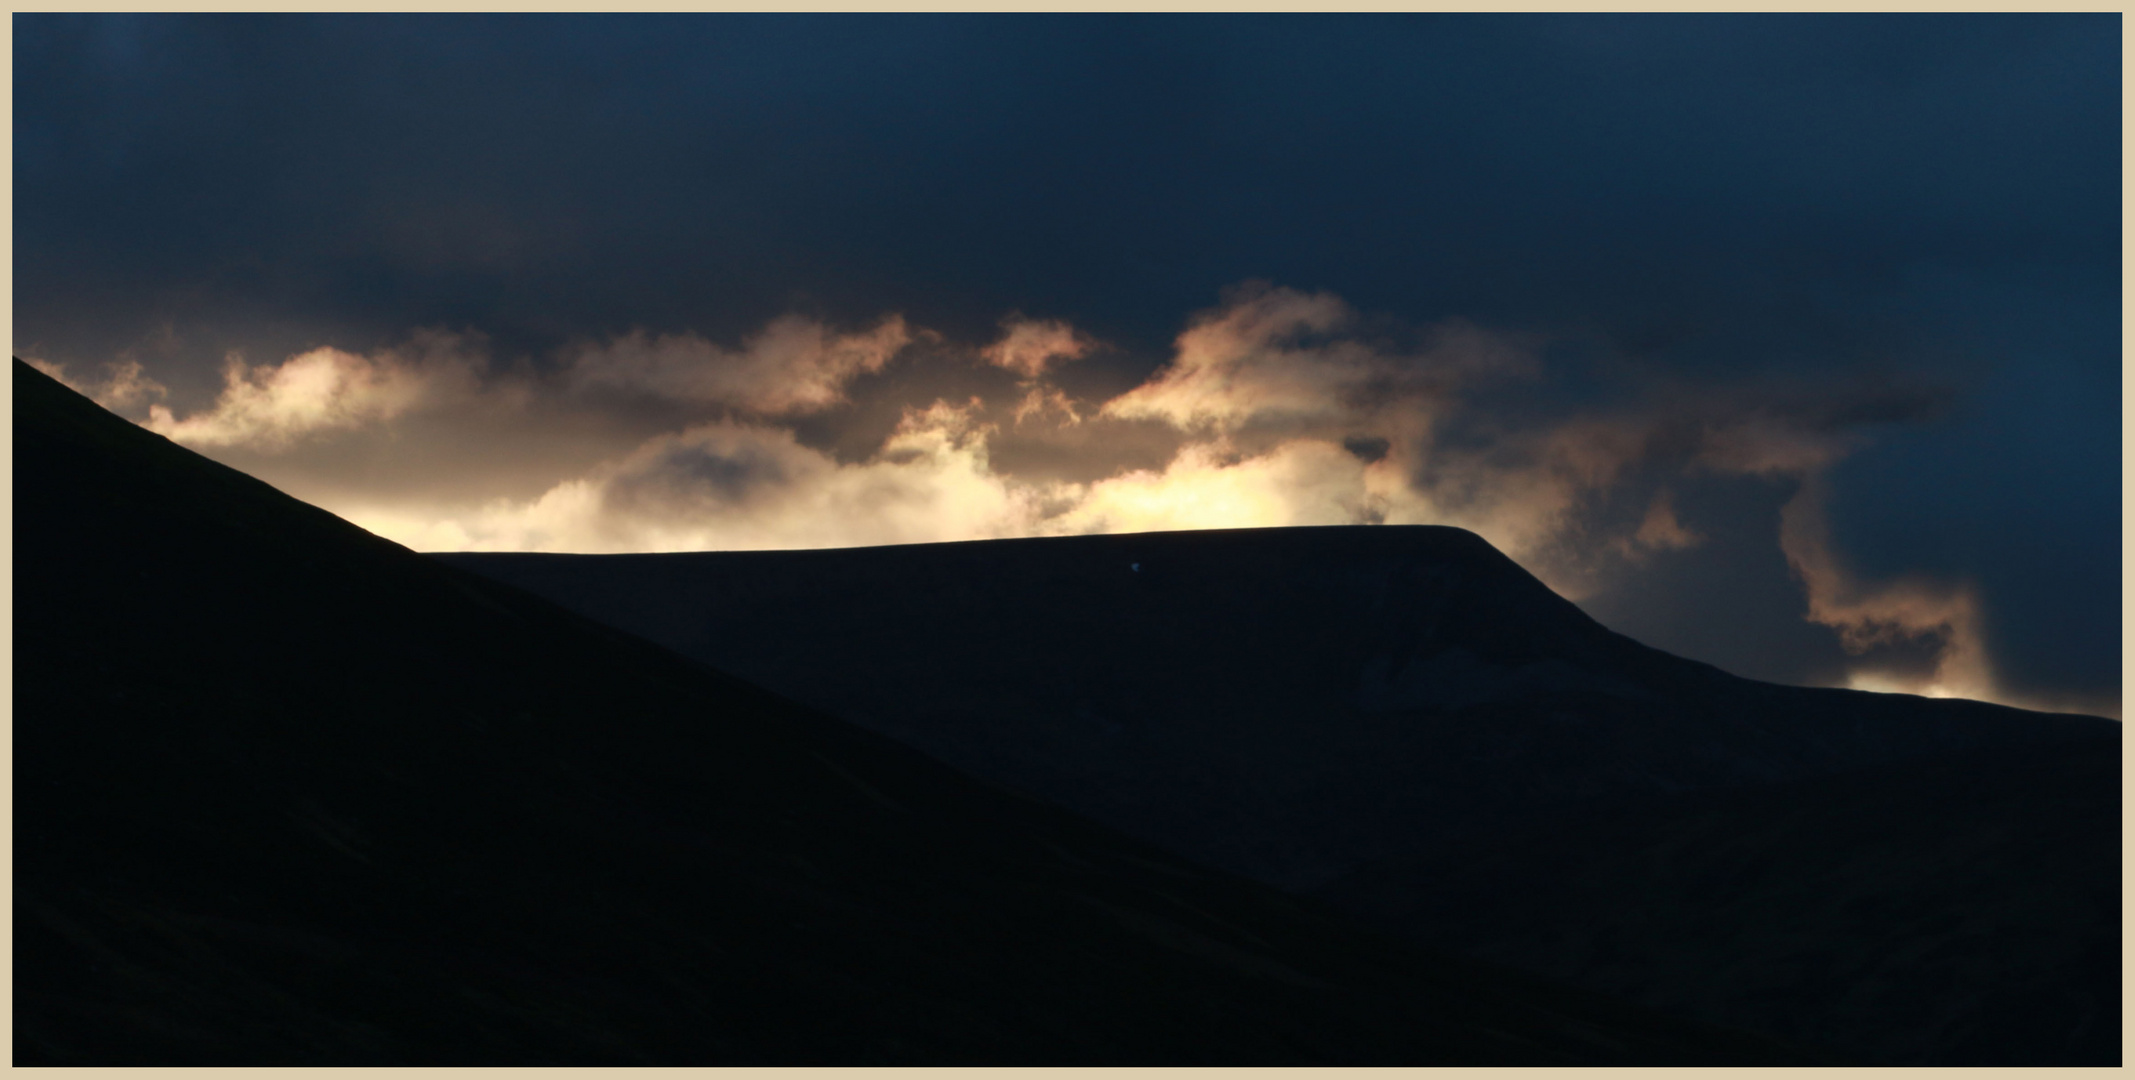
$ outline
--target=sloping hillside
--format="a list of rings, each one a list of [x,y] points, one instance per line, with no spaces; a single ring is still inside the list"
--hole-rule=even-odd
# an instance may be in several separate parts
[[[1410,855],[1567,804],[1797,779],[1953,750],[2066,738],[2118,737],[2119,724],[2101,718],[2036,714],[1986,704],[1761,684],[1647,648],[1603,628],[1470,532],[1436,527],[1336,527],[1095,536],[844,550],[599,556],[455,554],[436,558],[526,588],[582,613],[903,740],[967,771],[1008,783],[1205,862],[1289,888],[1313,888],[1379,858]]]
[[[1986,704],[1760,684],[1647,648],[1603,628],[1473,535],[1456,529],[1374,527],[1099,536],[850,550],[613,556],[439,555],[901,739],[971,773],[1014,786],[1191,858],[1332,901],[1416,939],[1682,1012],[1826,1047],[1848,1062],[2099,1064],[2118,1060],[2119,724],[2101,718],[2030,713]]]
[[[17,361],[15,393],[14,1059],[17,1064],[1635,1063],[1799,1061],[1795,1051],[1401,945],[1257,886],[1211,872],[953,772],[908,750],[508,588],[412,554],[117,419]]]
[[[1950,754],[1790,782],[1590,807],[1547,825],[1481,835],[1449,853],[1369,864],[1316,894],[1410,938],[1616,994],[1682,1015],[1758,1029],[1827,1049],[1849,1061],[1923,1065],[2112,1065],[2121,1060],[2120,763],[2117,744],[2061,741]]]

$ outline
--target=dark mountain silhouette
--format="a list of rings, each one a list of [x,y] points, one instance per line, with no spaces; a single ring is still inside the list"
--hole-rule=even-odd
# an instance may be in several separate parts
[[[116,418],[19,362],[15,363],[14,1059],[17,1064],[534,1063],[1773,1063],[1808,1059],[1778,1042],[1689,1022],[1403,943],[1256,884],[1203,869],[1052,808],[958,774],[908,749],[499,584],[411,553]]]
[[[1944,1065],[2111,1065],[2120,1059],[2119,759],[2086,742],[2055,742],[1961,753],[1741,791],[1698,793],[1566,818],[1551,827],[1495,836],[1448,856],[1376,862],[1318,892],[1320,896],[1419,940],[1607,991],[1668,1011],[1782,1033],[1855,1061]]]
[[[897,738],[967,772],[1013,786],[1203,863],[1337,903],[1415,939],[1523,965],[1653,1005],[1819,1044],[1851,1062],[2117,1062],[2119,724],[2102,718],[2031,713],[1982,703],[1763,684],[1656,651],[1607,630],[1474,535],[1454,528],[1377,526],[1098,536],[844,550],[611,556],[468,554],[440,556]]]

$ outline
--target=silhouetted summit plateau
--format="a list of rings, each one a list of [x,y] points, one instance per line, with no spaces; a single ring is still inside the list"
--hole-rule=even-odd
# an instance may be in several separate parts
[[[1650,796],[1791,780],[1964,749],[2117,735],[2118,723],[2092,717],[2035,714],[1982,703],[1757,683],[1651,649],[1606,629],[1472,533],[1453,528],[1377,526],[1157,533],[812,551],[613,555],[446,554],[436,558],[536,592],[575,610],[914,744],[947,762],[1057,801],[1204,861],[1289,888],[1313,888],[1370,861],[1528,817],[1539,807],[1605,797]]]
[[[13,376],[16,522],[14,1059],[17,1064],[1748,1063],[1804,1060],[1787,1046],[1404,944],[1261,886],[1206,869],[939,765],[918,753],[507,587],[411,553],[116,418],[17,361]]]
[[[1822,1045],[1846,1061],[1889,1063],[2092,1063],[2118,1059],[2118,723],[2101,718],[2033,713],[1977,702],[1762,684],[1649,648],[1604,628],[1475,535],[1453,528],[1370,526],[1110,535],[838,550],[627,555],[437,555],[914,745],[956,768],[1017,788],[1203,863],[1332,901],[1420,941],[1512,963],[1655,1005]]]

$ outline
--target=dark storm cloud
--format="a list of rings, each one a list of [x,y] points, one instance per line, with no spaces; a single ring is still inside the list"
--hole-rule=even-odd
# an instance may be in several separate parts
[[[443,449],[476,440],[417,423],[448,388],[493,406],[502,372],[540,389],[524,408],[571,436],[500,496],[522,499],[666,432],[715,421],[666,399],[598,416],[548,405],[571,364],[639,385],[677,379],[724,402],[720,429],[802,477],[801,453],[862,469],[886,443],[932,431],[942,478],[967,465],[950,417],[908,423],[906,410],[981,396],[993,471],[1092,485],[1124,467],[1162,471],[1184,438],[1158,422],[1097,414],[1180,359],[1173,340],[1229,286],[1257,279],[1346,302],[1377,357],[1419,355],[1400,329],[1464,324],[1529,349],[1535,376],[1469,386],[1430,434],[1433,468],[1614,468],[1609,484],[1523,490],[1569,501],[1580,524],[1551,543],[1629,556],[1582,601],[1659,645],[1698,655],[1709,640],[1771,677],[1825,678],[1848,662],[1773,540],[1813,471],[1833,574],[1968,591],[2000,680],[2039,701],[2118,692],[2119,21],[2115,16],[1638,17],[258,17],[16,16],[16,349],[87,375],[111,360],[137,362],[175,418],[196,417],[223,393],[225,352],[264,366],[324,345],[375,361],[424,328],[484,340],[472,383],[433,378],[420,398],[370,368],[311,366],[369,378],[347,423],[394,423]],[[753,341],[788,331],[863,336],[892,316],[957,346],[938,364],[917,338],[895,356],[846,351],[799,382]],[[1006,340],[1009,313],[1106,346],[1020,374],[974,354]],[[1402,432],[1331,425],[1331,451],[1357,468],[1399,463]],[[1738,453],[1795,454],[1791,471],[1681,471],[1730,437]],[[1702,582],[1730,582],[1760,601],[1713,613]],[[735,416],[750,401],[789,413],[779,436]],[[653,474],[650,454],[614,476]]]

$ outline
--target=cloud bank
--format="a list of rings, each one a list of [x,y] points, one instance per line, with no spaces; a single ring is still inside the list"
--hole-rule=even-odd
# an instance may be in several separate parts
[[[1875,427],[1932,415],[1937,395],[1891,385],[1689,385],[1650,378],[1609,402],[1543,408],[1558,372],[1542,339],[1456,322],[1413,328],[1364,317],[1335,296],[1249,283],[1187,320],[1165,359],[1138,384],[1101,400],[1083,400],[1055,380],[1064,367],[1101,347],[1068,322],[1008,316],[993,341],[960,345],[892,314],[857,329],[786,315],[729,347],[690,332],[577,341],[540,363],[497,364],[480,334],[426,331],[369,356],[319,346],[270,365],[229,358],[218,397],[182,413],[135,362],[73,385],[171,439],[213,454],[415,550],[634,552],[848,546],[1102,532],[1358,523],[1458,525],[1477,532],[1573,599],[1706,543],[1706,532],[1678,515],[1677,491],[1715,478],[1752,477],[1795,484],[1773,539],[1802,588],[1802,617],[1830,628],[1853,658],[1845,680],[1856,687],[1997,698],[1975,596],[1963,581],[1863,579],[1834,550],[1823,518],[1827,469],[1865,445]],[[887,434],[859,448],[823,433],[855,430],[853,416],[894,407]],[[1927,667],[1883,662],[1893,646],[1929,654]],[[451,438],[475,426],[487,432],[488,458]],[[1076,470],[1026,467],[1040,452],[1076,458]],[[898,400],[918,385],[969,391]],[[460,481],[441,488],[420,478],[449,471]]]

